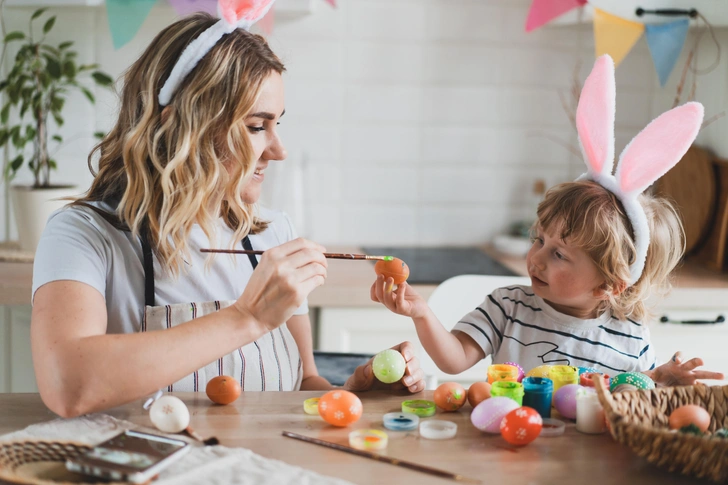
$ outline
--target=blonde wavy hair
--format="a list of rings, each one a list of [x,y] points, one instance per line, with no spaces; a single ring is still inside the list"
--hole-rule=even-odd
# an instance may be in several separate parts
[[[187,45],[218,20],[207,14],[194,14],[174,23],[159,33],[139,59],[125,73],[118,119],[114,127],[89,155],[89,167],[95,176],[89,191],[73,204],[86,205],[92,201],[117,201],[115,216],[120,224],[138,237],[143,230],[161,265],[177,276],[188,252],[187,239],[193,226],[198,223],[208,238],[212,239],[219,217],[234,231],[233,247],[248,234],[262,232],[268,225],[256,216],[256,205],[243,203],[241,191],[254,172],[256,162],[244,120],[256,103],[263,81],[273,72],[282,73],[286,69],[262,37],[239,29],[223,37],[198,64],[175,93],[169,106],[163,110],[158,101],[159,91]],[[94,172],[91,159],[99,152],[98,172]]]
[[[650,316],[644,301],[654,292],[665,293],[671,289],[670,274],[682,258],[685,248],[685,237],[681,220],[675,208],[668,200],[647,194],[640,195],[639,200],[646,213],[650,230],[650,240],[645,267],[639,280],[616,296],[611,292],[630,280],[629,266],[635,259],[635,248],[632,227],[621,203],[611,192],[594,182],[571,182],[558,185],[549,190],[538,208],[538,224],[549,233],[559,234],[561,238],[585,251],[596,266],[605,280],[605,290],[609,298],[600,305],[598,312],[610,310],[613,316],[620,320],[630,319],[640,321]]]

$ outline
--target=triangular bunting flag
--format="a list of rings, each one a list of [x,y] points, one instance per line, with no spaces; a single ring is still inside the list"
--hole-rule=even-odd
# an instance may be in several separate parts
[[[168,0],[179,16],[184,16],[201,11],[217,16],[217,0]]]
[[[655,68],[658,74],[660,86],[664,86],[677,61],[683,48],[689,27],[689,19],[682,19],[671,22],[662,24],[649,24],[645,25],[645,29],[646,39],[648,44]]]
[[[328,3],[333,7],[335,8],[337,7],[336,0],[324,0]]]
[[[147,17],[150,11],[158,0],[106,0],[107,15],[113,42],[114,48],[118,49],[131,40],[137,32]]]
[[[272,33],[274,24],[274,8],[271,8],[267,13],[257,24],[266,35],[270,35]]]
[[[613,58],[616,67],[624,59],[641,36],[644,30],[644,24],[627,20],[613,15],[594,7],[594,31],[596,56],[597,58],[604,54],[608,54]]]
[[[586,4],[588,0],[533,0],[528,15],[525,28],[527,33],[538,28],[556,18],[575,8],[580,7]]]

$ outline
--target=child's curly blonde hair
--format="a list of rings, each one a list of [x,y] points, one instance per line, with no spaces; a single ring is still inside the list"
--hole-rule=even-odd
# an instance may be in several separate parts
[[[609,309],[614,317],[620,320],[630,319],[640,321],[649,315],[644,302],[653,291],[667,292],[671,288],[669,276],[681,259],[685,248],[684,230],[679,216],[673,205],[666,199],[646,194],[640,195],[638,200],[645,210],[650,230],[650,241],[644,271],[636,283],[615,295],[612,291],[630,281],[630,266],[636,257],[632,226],[621,203],[614,194],[595,182],[585,181],[559,184],[547,192],[537,211],[539,225],[545,230],[556,234],[585,251],[597,267],[605,281],[605,292],[609,297],[598,308],[599,313]]]

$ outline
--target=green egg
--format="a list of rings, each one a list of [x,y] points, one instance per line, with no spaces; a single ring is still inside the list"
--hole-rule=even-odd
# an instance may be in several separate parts
[[[372,363],[372,367],[375,377],[382,382],[387,384],[399,381],[403,376],[405,372],[406,364],[405,360],[401,353],[391,349],[387,349],[377,354],[374,358]]]

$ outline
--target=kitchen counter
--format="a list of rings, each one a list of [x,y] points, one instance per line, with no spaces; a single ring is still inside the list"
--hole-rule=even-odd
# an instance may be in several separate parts
[[[379,307],[369,299],[369,289],[375,278],[373,263],[364,261],[329,260],[327,284],[313,291],[309,298],[309,306],[314,307]],[[0,305],[29,304],[32,280],[32,253],[22,252],[8,243],[0,244]],[[715,294],[725,296],[725,291],[728,287],[728,273],[718,273],[688,262],[676,271],[674,282],[675,288],[690,288],[703,293],[714,291],[709,289],[722,289]],[[525,258],[509,256],[498,252],[489,245],[484,245],[482,250],[519,275],[527,275]],[[412,285],[424,298],[428,298],[437,285]],[[361,253],[358,247],[341,247],[333,246],[326,249],[332,252],[349,253]]]

